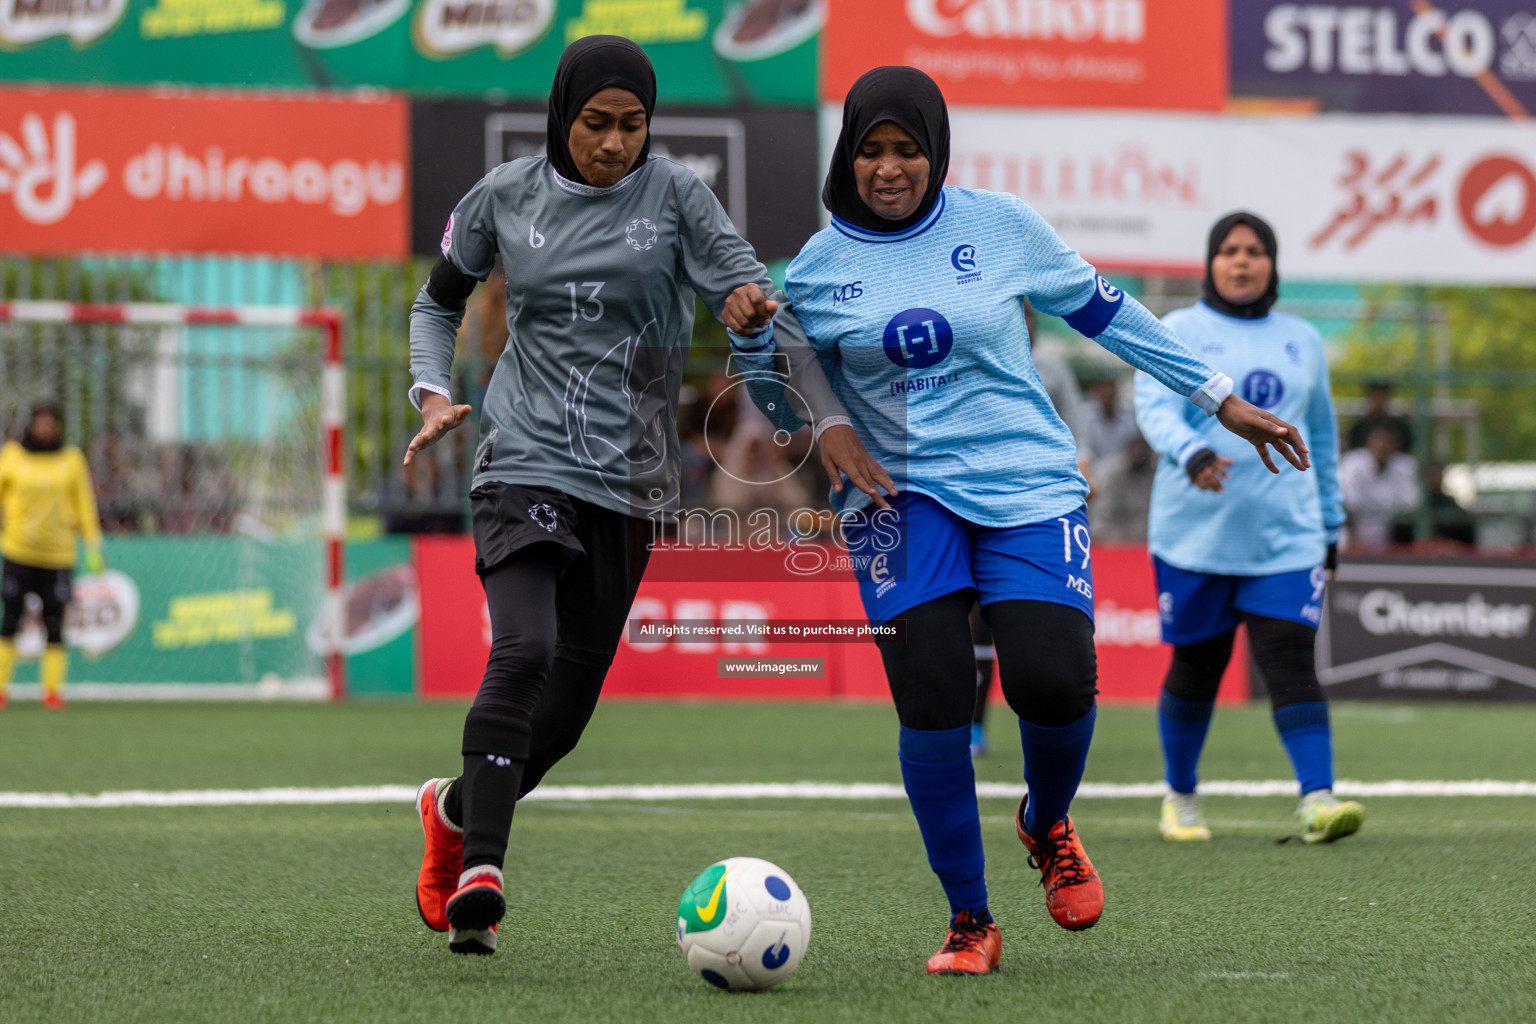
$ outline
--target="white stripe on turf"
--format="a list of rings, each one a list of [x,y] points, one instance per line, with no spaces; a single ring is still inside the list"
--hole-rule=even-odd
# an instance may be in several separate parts
[[[0,808],[85,808],[413,803],[417,786],[384,785],[323,788],[287,787],[235,790],[126,790],[93,794],[50,792],[0,792]],[[581,786],[543,786],[525,799],[532,801],[563,802],[789,799],[834,800],[905,799],[903,788],[889,783],[767,783]],[[1415,797],[1536,796],[1536,782],[1484,780],[1397,780],[1374,782],[1339,780],[1334,793],[1348,797]],[[1243,797],[1296,796],[1296,783],[1290,780],[1218,781],[1201,783],[1202,795]],[[1156,798],[1166,792],[1162,783],[1088,783],[1082,784],[1077,798]],[[980,797],[1017,799],[1025,792],[1022,784],[982,783],[976,786]]]

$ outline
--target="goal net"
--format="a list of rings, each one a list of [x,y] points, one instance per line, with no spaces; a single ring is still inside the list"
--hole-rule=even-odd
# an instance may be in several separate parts
[[[332,310],[261,306],[200,308],[158,303],[95,305],[61,302],[0,302],[0,426],[8,440],[20,440],[35,404],[52,401],[62,413],[65,443],[80,448],[88,460],[104,535],[107,572],[88,576],[80,565],[66,618],[65,641],[77,655],[69,670],[72,697],[327,697],[343,693],[342,659],[333,640],[340,617],[345,494],[340,314]],[[17,638],[22,658],[40,653],[44,638],[36,598]]]

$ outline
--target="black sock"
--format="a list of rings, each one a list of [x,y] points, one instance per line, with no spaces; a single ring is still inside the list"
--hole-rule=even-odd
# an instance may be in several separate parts
[[[972,911],[971,916],[974,924],[984,927],[993,923],[994,919],[988,908],[984,907],[978,911]],[[960,912],[957,912],[952,915],[952,923]]]
[[[443,795],[441,806],[444,816],[449,823],[462,830],[463,826],[462,777],[452,779]]]
[[[466,718],[463,745],[464,771],[460,781],[464,844],[463,864],[465,869],[484,864],[502,868],[512,819],[529,753],[531,729],[526,718],[472,707]]]

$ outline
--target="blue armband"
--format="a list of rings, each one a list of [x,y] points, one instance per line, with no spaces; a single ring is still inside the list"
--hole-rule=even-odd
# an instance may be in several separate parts
[[[1088,302],[1078,310],[1063,317],[1067,324],[1081,334],[1091,339],[1098,337],[1109,325],[1123,304],[1124,292],[1109,283],[1101,274],[1095,278],[1096,287]]]

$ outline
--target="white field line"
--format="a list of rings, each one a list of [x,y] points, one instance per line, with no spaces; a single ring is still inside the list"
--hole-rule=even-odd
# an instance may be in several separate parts
[[[0,808],[56,809],[75,808],[302,805],[411,803],[417,790],[413,785],[384,785],[323,788],[287,787],[235,790],[124,790],[92,794],[53,792],[0,792]],[[902,787],[890,783],[777,783],[579,786],[543,786],[525,799],[537,802],[567,802],[791,799],[814,800],[855,800],[906,799]],[[1376,797],[1401,796],[1415,797],[1536,796],[1536,782],[1484,780],[1397,780],[1374,782],[1340,780],[1334,790],[1341,796]],[[1296,796],[1296,783],[1290,780],[1214,781],[1200,784],[1203,795],[1243,797]],[[1083,783],[1077,795],[1079,799],[1156,798],[1165,792],[1162,782],[1141,783]],[[1025,792],[1022,784],[978,783],[978,797],[1018,799]]]

